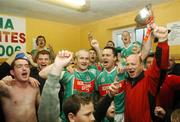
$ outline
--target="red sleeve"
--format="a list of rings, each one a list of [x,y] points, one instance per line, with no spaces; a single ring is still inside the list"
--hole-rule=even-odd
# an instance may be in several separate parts
[[[156,60],[160,60],[159,68],[162,69],[168,69],[169,63],[169,47],[167,43],[167,41],[165,42],[158,43],[158,46],[156,46],[162,50],[162,51],[161,55],[156,54],[158,55],[156,55]]]
[[[156,49],[155,56],[153,60],[153,64],[151,66],[147,71],[146,73],[148,78],[148,83],[149,89],[153,95],[155,95],[157,90],[158,83],[160,82],[160,70],[165,69],[167,69],[169,64],[169,47],[167,43],[168,42],[161,42],[163,43],[158,43],[158,45]]]
[[[160,93],[158,94],[157,101],[157,105],[159,105],[165,108],[169,107],[167,106],[172,106],[173,102],[172,103],[174,95],[174,90],[180,90],[180,76],[172,75],[167,75],[167,76],[164,82],[161,87]]]
[[[166,77],[166,81],[169,86],[170,86],[171,90],[180,90],[180,76],[174,75],[169,75]]]

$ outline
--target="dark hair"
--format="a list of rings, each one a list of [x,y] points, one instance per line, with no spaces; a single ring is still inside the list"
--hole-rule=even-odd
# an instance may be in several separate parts
[[[114,42],[110,40],[106,43],[110,43],[109,42],[113,44],[113,46],[115,46]]]
[[[94,51],[96,52],[97,51],[93,48],[90,48],[89,51],[93,50]]]
[[[10,70],[14,69],[15,63],[16,61],[20,59],[25,60],[27,61],[29,65],[31,64],[29,60],[24,58],[16,58],[16,60],[15,58],[11,64],[10,68],[12,69]]]
[[[108,49],[112,50],[113,53],[116,58],[117,56],[117,50],[116,52],[115,48],[107,46],[105,47],[104,48],[104,49]]]
[[[96,54],[97,54],[96,50],[94,48],[90,48],[89,51],[93,50]]]
[[[43,38],[45,43],[46,43],[46,40],[44,36],[40,35],[36,38],[36,44],[38,47],[38,40],[39,38]]]
[[[146,58],[144,62],[145,62],[145,65],[147,60],[150,56],[151,57],[153,58],[154,57],[154,53],[153,52],[149,54]]]
[[[37,63],[37,59],[38,59],[40,54],[45,55],[45,54],[49,55],[50,60],[52,60],[52,58],[49,51],[45,50],[42,50],[38,52],[35,57],[34,62]]]
[[[69,120],[68,118],[68,114],[71,113],[73,113],[75,115],[77,114],[81,107],[81,105],[86,105],[92,102],[92,99],[90,95],[75,94],[71,96],[66,99],[63,105],[63,111],[67,120]]]

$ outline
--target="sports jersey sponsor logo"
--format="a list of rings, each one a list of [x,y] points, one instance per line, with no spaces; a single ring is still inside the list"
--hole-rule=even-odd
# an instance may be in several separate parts
[[[98,89],[101,96],[105,96],[108,92],[108,89],[111,84],[104,84],[100,86],[99,85]]]
[[[92,93],[94,89],[94,80],[93,80],[89,82],[83,82],[83,81],[76,78],[74,80],[74,89],[78,91],[83,92]]]

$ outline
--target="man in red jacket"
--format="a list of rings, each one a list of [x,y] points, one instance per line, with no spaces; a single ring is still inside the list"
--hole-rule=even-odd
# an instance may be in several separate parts
[[[159,27],[153,32],[155,37],[157,37],[159,41],[156,51],[152,66],[145,73],[143,70],[143,64],[142,60],[139,55],[135,54],[129,55],[126,59],[126,66],[129,77],[126,81],[125,92],[126,96],[125,97],[125,122],[150,122],[152,121],[151,112],[151,106],[150,104],[155,101],[154,97],[156,96],[158,88],[157,88],[159,83],[160,71],[162,69],[167,69],[168,67],[169,48],[167,42],[168,30],[163,27]]]

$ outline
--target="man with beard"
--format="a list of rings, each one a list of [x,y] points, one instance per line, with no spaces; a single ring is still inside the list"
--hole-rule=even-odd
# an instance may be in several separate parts
[[[37,63],[37,67],[32,67],[31,69],[30,76],[36,79],[40,82],[40,93],[42,93],[43,87],[45,83],[46,79],[42,78],[39,74],[39,72],[47,66],[50,65],[51,61],[51,59],[49,51],[45,50],[42,50],[38,52],[35,58],[35,62]]]
[[[10,73],[14,78],[14,80],[8,82],[4,80],[1,80],[0,83],[0,93],[1,103],[5,117],[5,121],[8,122],[26,122],[24,121],[33,122],[38,122],[36,113],[39,103],[40,96],[39,89],[38,87],[34,87],[30,84],[29,80],[30,68],[30,64],[26,57],[16,57],[14,61],[12,62],[11,67]]]

